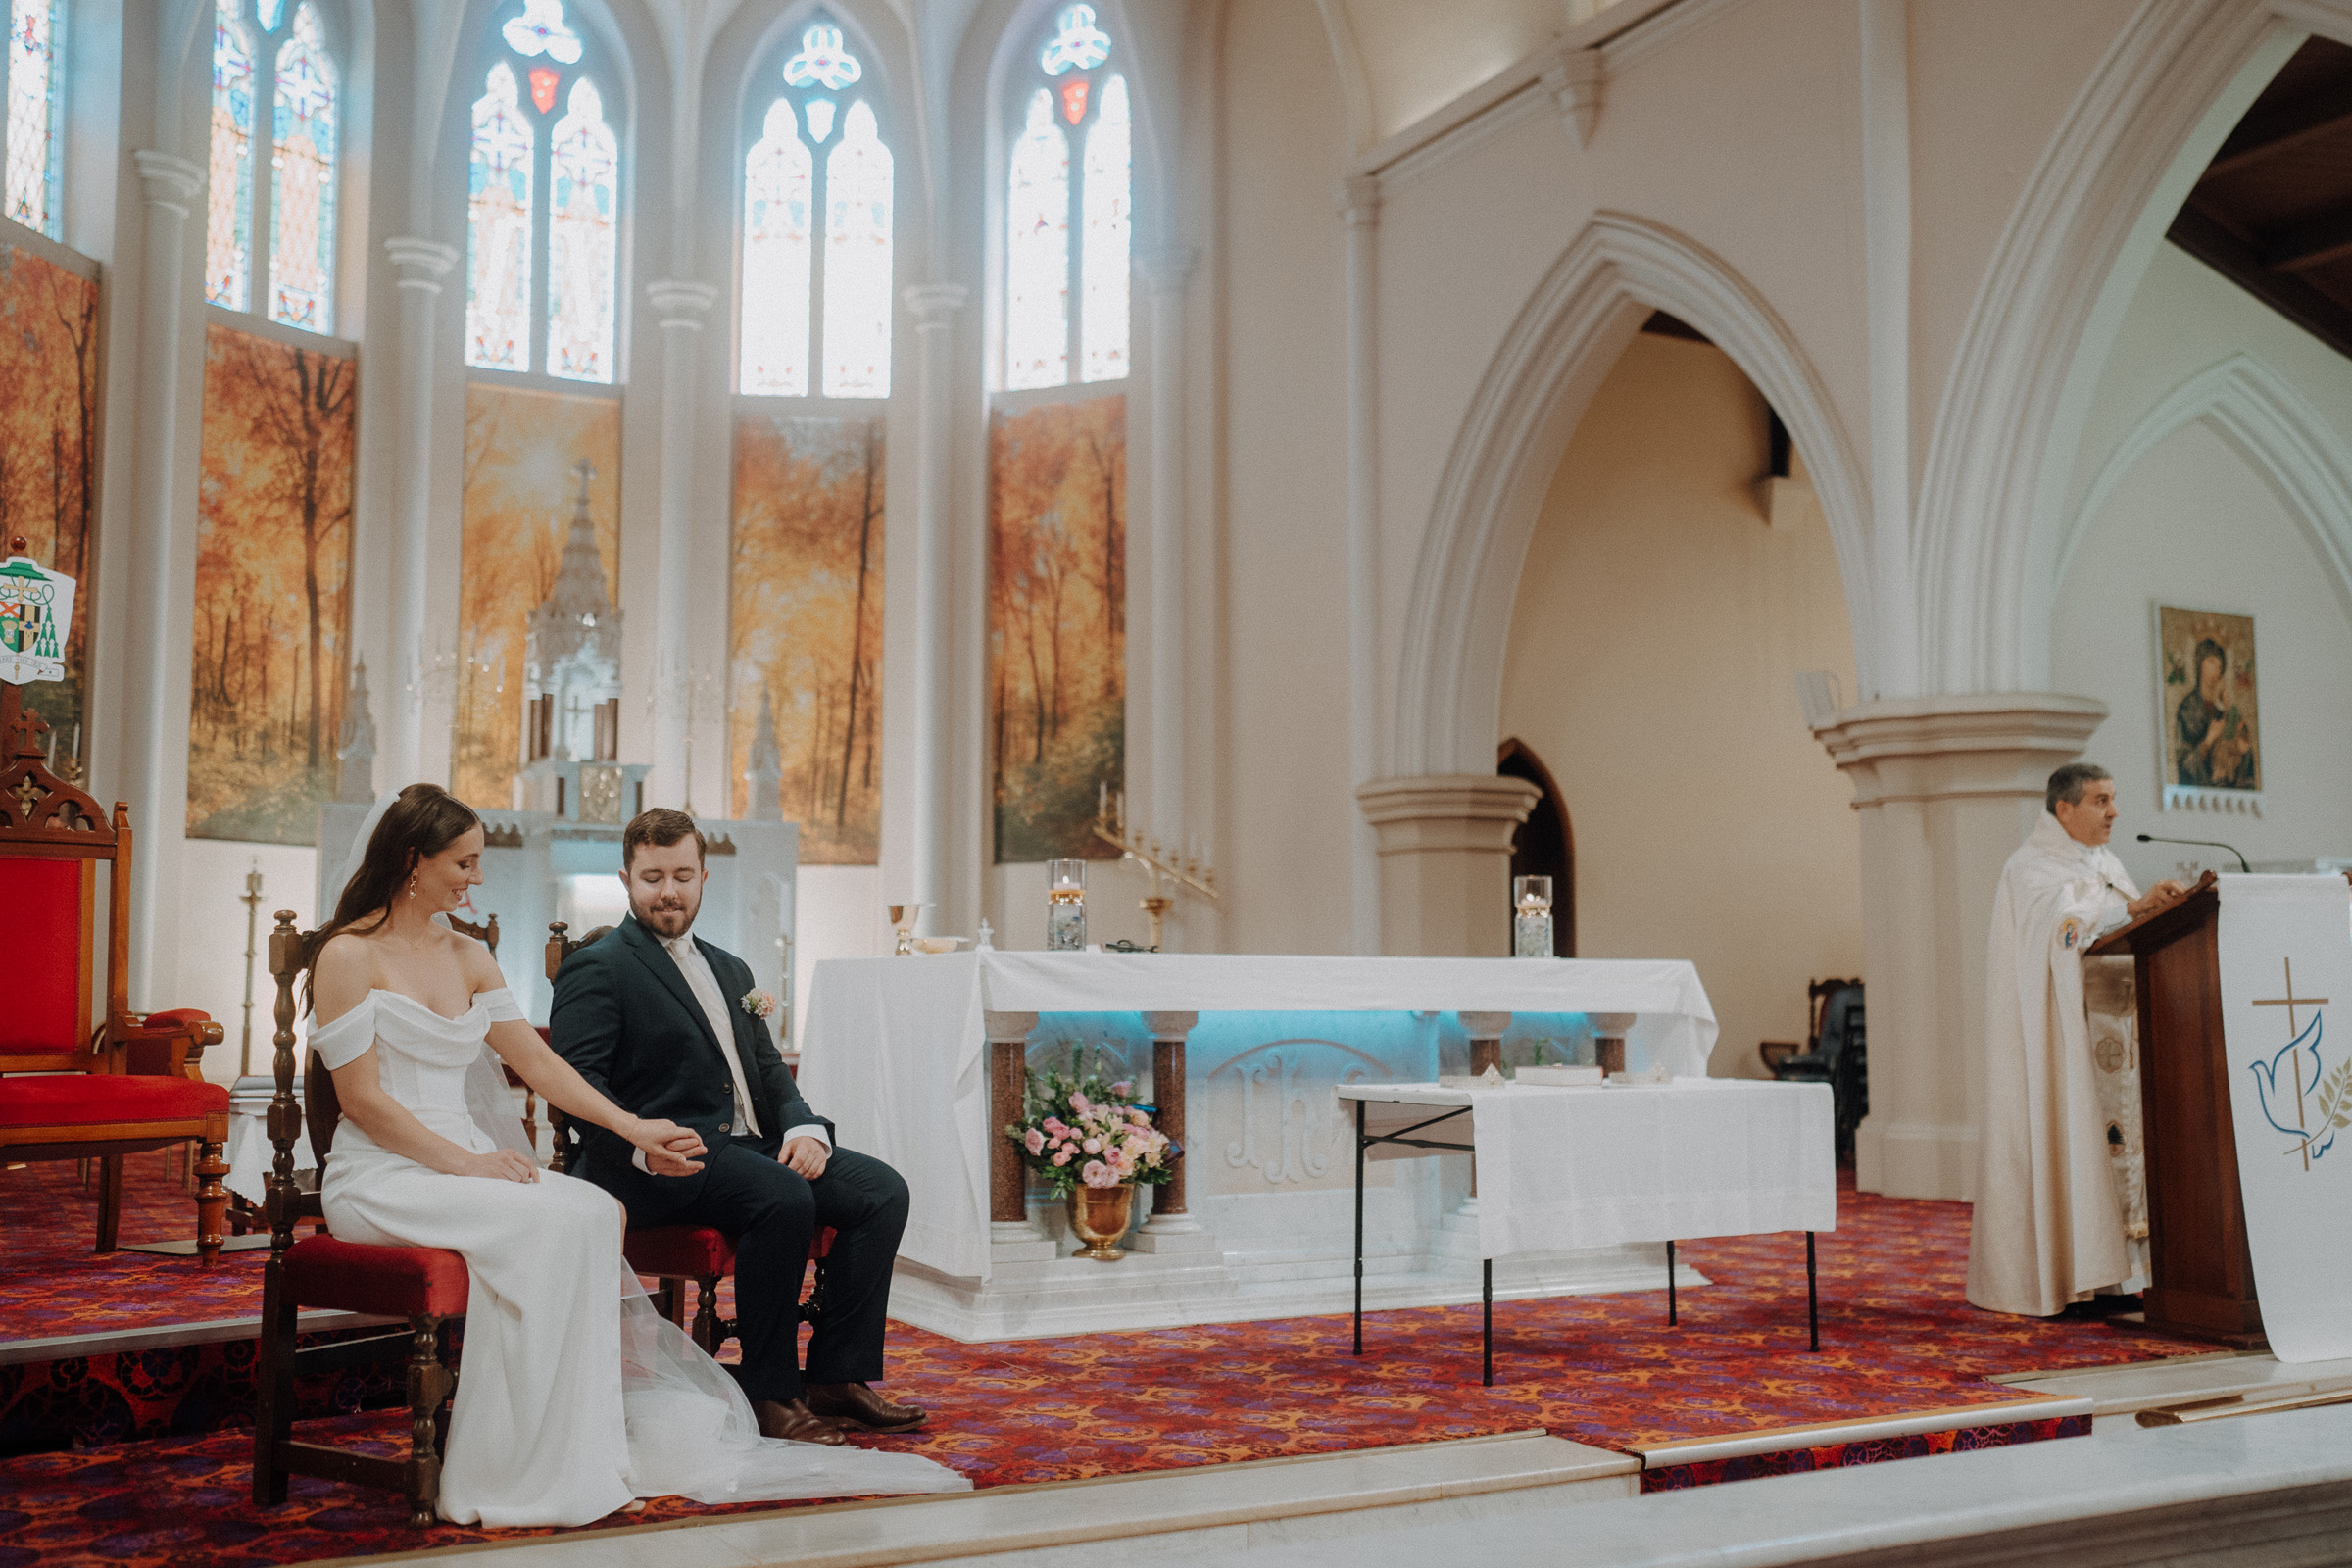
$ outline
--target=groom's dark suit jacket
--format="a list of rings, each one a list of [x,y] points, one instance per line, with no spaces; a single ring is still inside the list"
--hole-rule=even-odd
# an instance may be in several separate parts
[[[555,982],[550,1032],[555,1050],[614,1103],[646,1118],[667,1118],[700,1133],[713,1157],[731,1141],[755,1142],[772,1155],[782,1132],[810,1123],[833,1126],[805,1102],[764,1023],[742,1009],[739,1000],[756,985],[748,965],[732,954],[696,938],[726,1001],[731,1039],[719,1041],[671,954],[630,915],[612,934],[566,958]],[[689,1201],[707,1172],[683,1178],[652,1178],[634,1168],[632,1146],[606,1129],[583,1124],[583,1164],[599,1183],[616,1191],[659,1180],[670,1201]],[[738,1054],[761,1137],[721,1132],[733,1114],[732,1078],[721,1050]]]

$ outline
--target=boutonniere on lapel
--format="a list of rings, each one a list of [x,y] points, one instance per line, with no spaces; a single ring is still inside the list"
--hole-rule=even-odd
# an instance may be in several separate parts
[[[740,1000],[740,1004],[744,1011],[757,1018],[764,1020],[774,1014],[778,1005],[775,997],[765,989],[755,988],[745,994]]]

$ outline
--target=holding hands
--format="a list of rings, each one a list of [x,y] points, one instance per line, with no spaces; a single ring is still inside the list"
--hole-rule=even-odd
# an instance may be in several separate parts
[[[647,1170],[657,1176],[684,1176],[704,1169],[699,1158],[708,1151],[699,1134],[670,1120],[638,1118],[625,1133],[631,1144],[643,1152]]]

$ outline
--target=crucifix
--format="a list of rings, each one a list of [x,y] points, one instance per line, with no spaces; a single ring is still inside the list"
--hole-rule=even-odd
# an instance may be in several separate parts
[[[2291,958],[2281,958],[2284,969],[2286,996],[2276,999],[2256,999],[2252,1004],[2257,1006],[2281,1005],[2288,1009],[2290,1043],[2299,1035],[2294,1009],[2299,1005],[2319,1006],[2328,1004],[2328,998],[2300,998],[2295,996],[2291,975]],[[2304,1086],[2301,1078],[2299,1054],[2289,1052],[2294,1073],[2298,1130],[2308,1132],[2303,1102]],[[2300,1146],[2305,1170],[2309,1169],[2310,1156],[2307,1137]]]
[[[579,505],[584,508],[589,504],[589,485],[597,471],[593,464],[584,457],[569,470],[579,481],[580,490],[577,499]]]
[[[566,720],[564,732],[564,740],[563,748],[564,760],[581,760],[578,748],[573,743],[577,740],[580,720],[590,712],[576,693],[571,694],[564,710]]]

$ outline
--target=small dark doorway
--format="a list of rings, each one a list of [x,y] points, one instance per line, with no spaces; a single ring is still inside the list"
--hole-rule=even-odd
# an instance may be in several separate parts
[[[1511,875],[1546,875],[1552,878],[1554,956],[1576,956],[1575,893],[1573,837],[1567,808],[1550,771],[1531,748],[1515,737],[1503,742],[1498,751],[1497,775],[1531,782],[1542,792],[1528,818],[1515,833],[1510,865]]]

